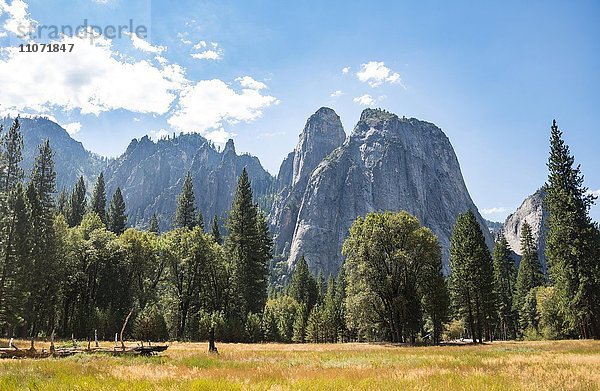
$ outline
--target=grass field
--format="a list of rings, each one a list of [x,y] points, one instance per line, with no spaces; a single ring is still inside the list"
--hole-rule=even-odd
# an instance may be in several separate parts
[[[19,360],[0,360],[0,390],[134,390],[273,389],[363,389],[376,390],[381,389],[506,390],[600,390],[600,341],[547,341],[542,342],[497,342],[483,346],[404,347],[400,346],[359,344],[301,345],[267,344],[218,344],[220,355],[210,355],[206,353],[207,344],[175,343],[158,357],[115,357],[106,355],[86,354],[61,359]]]

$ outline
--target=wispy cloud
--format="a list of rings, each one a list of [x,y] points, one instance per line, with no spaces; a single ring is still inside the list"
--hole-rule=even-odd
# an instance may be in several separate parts
[[[485,208],[480,210],[481,214],[484,215],[491,215],[496,214],[505,213],[509,211],[509,209],[505,207],[493,207],[491,208]]]
[[[159,54],[166,50],[166,47],[162,46],[154,46],[144,39],[139,37],[134,33],[129,33],[134,48],[147,53],[152,53]]]
[[[169,133],[168,131],[164,129],[159,129],[161,130],[151,130],[148,135],[152,140],[156,141],[167,138],[169,137]]]
[[[71,122],[73,123],[68,123],[63,125],[63,128],[72,136],[76,134],[81,130],[82,124],[79,122]]]
[[[364,94],[364,95],[357,97],[354,98],[353,101],[358,104],[361,105],[366,106],[370,106],[374,104],[376,102],[375,101],[372,96],[368,94]]]
[[[329,97],[335,98],[339,97],[343,95],[343,92],[341,90],[337,90],[335,91],[329,95],[331,96]]]
[[[400,77],[400,74],[386,67],[384,62],[370,61],[370,62],[362,64],[360,70],[356,73],[356,77],[362,82],[366,82],[372,87],[377,87],[385,83],[398,84],[405,88]]]
[[[193,53],[191,55],[192,58],[197,59],[217,60],[221,60],[223,55],[223,50],[218,43],[214,42],[207,43],[206,41],[201,41],[192,47],[195,50],[199,50],[199,52]]]
[[[349,67],[346,67],[342,68],[342,74],[348,74],[351,68]]]

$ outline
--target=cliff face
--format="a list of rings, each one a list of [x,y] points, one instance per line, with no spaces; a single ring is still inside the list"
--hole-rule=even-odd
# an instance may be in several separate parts
[[[299,136],[299,140],[293,152],[290,153],[281,165],[277,181],[278,194],[272,210],[270,222],[276,233],[274,240],[277,253],[288,253],[294,230],[301,202],[310,176],[319,163],[336,148],[344,142],[346,136],[340,118],[332,109],[323,107],[309,117],[303,130]]]
[[[502,232],[508,242],[511,249],[517,256],[518,260],[520,259],[521,251],[520,243],[521,239],[522,225],[525,220],[531,226],[533,238],[537,244],[538,250],[538,256],[544,268],[546,267],[545,250],[545,238],[547,231],[546,222],[547,216],[547,212],[544,207],[543,202],[546,194],[543,188],[538,190],[533,194],[526,198],[518,209],[513,214],[509,215],[503,225]]]
[[[118,185],[122,189],[129,215],[129,224],[143,226],[156,211],[162,229],[171,228],[175,213],[177,196],[180,192],[186,172],[191,171],[198,210],[202,212],[206,223],[215,215],[223,217],[229,209],[237,184],[237,179],[245,166],[249,174],[256,200],[264,203],[273,186],[274,179],[261,165],[257,158],[246,154],[240,155],[236,153],[233,141],[229,139],[223,151],[219,151],[199,134],[185,134],[173,138],[160,140],[155,143],[147,137],[132,141],[124,154],[111,164],[106,171],[108,198]]]
[[[350,137],[319,164],[310,177],[300,203],[288,260],[289,266],[294,267],[296,261],[303,253],[313,271],[323,270],[325,274],[336,274],[342,262],[341,249],[349,228],[355,219],[370,212],[388,210],[394,211],[405,210],[418,217],[422,224],[430,228],[438,237],[443,250],[444,266],[448,265],[449,246],[450,236],[458,214],[473,208],[490,246],[492,238],[469,195],[463,180],[458,161],[449,140],[442,131],[433,124],[413,119],[400,118],[393,114],[380,110],[366,109],[362,114]]]

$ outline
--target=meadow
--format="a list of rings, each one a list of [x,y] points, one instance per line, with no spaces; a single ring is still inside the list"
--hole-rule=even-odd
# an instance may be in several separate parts
[[[348,389],[491,390],[600,390],[600,341],[541,341],[537,342],[496,342],[480,346],[465,345],[455,346],[421,347],[350,343],[346,344],[218,344],[219,355],[207,354],[207,343],[172,343],[167,351],[152,357],[120,357],[98,354],[83,354],[61,359],[7,359],[0,361],[0,390],[158,390],[303,389]]]

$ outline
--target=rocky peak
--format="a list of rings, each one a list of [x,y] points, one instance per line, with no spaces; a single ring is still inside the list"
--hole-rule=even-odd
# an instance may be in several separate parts
[[[243,168],[247,169],[256,199],[260,200],[272,187],[274,179],[261,165],[257,158],[249,155],[237,155],[232,139],[228,141],[223,151],[219,152],[211,143],[199,134],[181,134],[172,138],[159,140],[156,144],[147,138],[132,141],[127,152],[113,162],[106,171],[107,191],[109,195],[117,186],[121,186],[128,210],[130,224],[143,227],[153,214],[157,213],[161,229],[169,229],[175,212],[177,196],[181,189],[182,179],[191,171],[198,210],[208,219],[215,215],[223,217],[230,207],[238,178]]]
[[[309,176],[322,159],[326,156],[333,150],[342,144],[346,136],[340,119],[333,109],[322,107],[309,117],[296,145],[293,164],[293,170],[292,185],[296,184]]]
[[[343,143],[346,137],[340,118],[332,109],[323,106],[308,118],[294,151],[289,154],[281,165],[277,181],[277,199],[273,206],[270,221],[275,230],[275,246],[278,253],[287,253],[292,237],[300,204],[305,191],[307,182],[315,169],[329,154]]]
[[[234,155],[236,152],[234,143],[233,139],[228,139],[223,152],[225,154],[229,152],[233,152]]]
[[[289,265],[292,270],[298,257],[304,255],[311,269],[316,272],[323,270],[325,274],[336,274],[342,262],[341,248],[350,227],[357,217],[375,211],[394,211],[405,210],[418,217],[421,223],[431,229],[437,236],[442,247],[445,267],[447,272],[450,238],[457,216],[470,208],[474,211],[486,237],[488,245],[492,246],[492,238],[468,193],[463,179],[458,161],[450,142],[441,129],[430,123],[414,119],[400,118],[396,115],[380,109],[368,109],[363,111],[361,117],[348,140],[319,164],[310,177],[302,197],[297,203],[299,207],[288,260]]]

